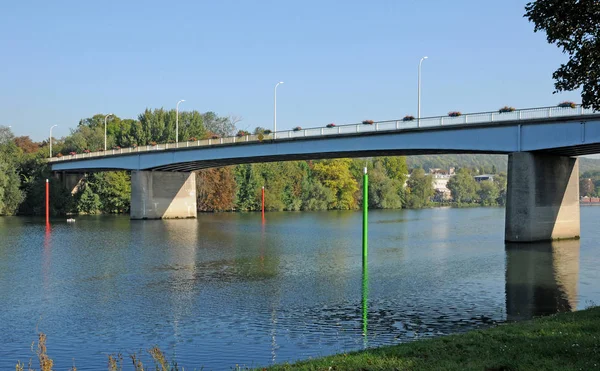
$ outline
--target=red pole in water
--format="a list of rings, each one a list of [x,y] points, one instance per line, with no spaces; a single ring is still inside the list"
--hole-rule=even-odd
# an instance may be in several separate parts
[[[265,190],[263,185],[262,188],[262,216],[264,220],[265,204]]]
[[[46,179],[46,200],[45,198],[46,204],[46,224],[49,225],[49,181],[50,180]]]

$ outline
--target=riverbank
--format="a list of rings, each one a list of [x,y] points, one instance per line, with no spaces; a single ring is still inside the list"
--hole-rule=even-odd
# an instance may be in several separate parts
[[[343,354],[290,364],[276,365],[267,370],[508,370],[588,370],[600,368],[600,306],[572,313],[566,313],[524,322],[501,325],[492,329],[474,331],[458,335],[453,335],[396,345]]]

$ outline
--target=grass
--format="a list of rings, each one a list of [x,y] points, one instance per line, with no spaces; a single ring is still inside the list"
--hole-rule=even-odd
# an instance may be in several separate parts
[[[402,370],[473,370],[496,371],[537,370],[587,370],[600,369],[600,306],[572,313],[567,313],[523,322],[501,325],[492,329],[473,331],[465,334],[448,336],[342,354],[291,364],[281,364],[259,370]],[[157,346],[147,351],[152,359],[154,366],[144,367],[139,355],[134,353],[125,359],[121,354],[108,355],[108,371],[136,370],[185,371],[183,367],[179,368],[176,362],[169,362]],[[38,340],[37,355],[40,371],[52,371],[53,362],[47,354],[45,334],[41,333]],[[28,365],[18,362],[15,371],[36,371],[30,359]],[[101,370],[107,366],[95,365]],[[76,371],[74,366],[69,370]]]
[[[498,371],[521,370],[587,370],[600,369],[600,307],[572,313],[566,313],[530,321],[501,325],[491,329],[475,331],[459,335],[454,335],[332,356],[290,364],[275,365],[266,370],[475,370]]]

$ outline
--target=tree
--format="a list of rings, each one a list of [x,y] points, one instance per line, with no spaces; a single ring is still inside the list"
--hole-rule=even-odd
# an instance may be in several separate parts
[[[223,211],[232,210],[234,206],[234,202],[236,194],[236,187],[233,167],[216,168],[204,169],[197,172],[197,178],[196,182],[197,192],[197,206],[199,211]]]
[[[215,112],[207,112],[202,115],[204,123],[205,128],[209,131],[222,137],[233,136],[236,130],[236,123],[242,120],[238,117],[233,116],[227,117],[221,117],[217,116]]]
[[[100,198],[90,187],[86,185],[81,193],[77,195],[76,206],[78,213],[91,214],[95,214],[99,211],[101,207],[101,203]]]
[[[408,175],[408,169],[405,156],[389,156],[381,158],[384,167],[389,178],[397,180],[402,186],[406,182]]]
[[[415,168],[407,181],[407,188],[406,203],[409,208],[422,208],[428,206],[435,192],[433,185],[432,178],[430,175],[426,175],[422,168]]]
[[[313,211],[327,210],[329,205],[335,202],[335,195],[333,191],[323,185],[320,181],[314,179],[311,181],[307,181],[303,189],[302,206],[302,210],[315,210]]]
[[[581,179],[579,185],[580,183],[580,196],[592,196],[595,190],[594,184],[592,180],[589,178],[585,178],[587,179]]]
[[[479,183],[479,189],[477,192],[482,205],[485,206],[496,206],[498,203],[499,194],[499,190],[495,182],[490,180],[486,180]]]
[[[479,187],[477,183],[470,172],[468,168],[461,168],[455,176],[451,177],[447,184],[447,188],[451,191],[454,201],[460,204],[466,202],[468,203],[473,202],[477,199],[477,192]]]
[[[253,166],[250,164],[243,164],[235,167],[234,173],[237,186],[235,201],[236,209],[243,211],[251,211],[258,210],[259,206],[259,201],[257,198],[257,192],[263,184],[261,179],[257,179],[257,175],[253,170]]]
[[[571,91],[582,88],[582,102],[583,106],[600,110],[600,1],[596,0],[537,0],[526,5],[525,17],[535,24],[534,32],[545,31],[548,43],[555,44],[570,57],[566,64],[562,64],[553,74],[556,91]]]
[[[334,195],[334,201],[329,203],[328,208],[333,209],[347,210],[356,208],[357,203],[354,195],[359,189],[356,180],[353,178],[349,168],[351,164],[351,159],[335,159],[333,160],[325,160],[315,164],[312,170],[316,179],[320,181],[323,185],[333,191]]]
[[[400,190],[402,185],[398,179],[390,179],[387,174],[383,164],[380,162],[375,162],[373,168],[370,172],[369,179],[369,206],[373,208],[389,209],[400,208],[402,205],[400,195]]]
[[[506,204],[507,182],[507,174],[504,172],[500,172],[494,176],[494,182],[499,191],[499,195],[497,201],[498,205],[504,205]]]
[[[31,140],[29,136],[22,136],[14,138],[14,142],[17,147],[21,149],[24,153],[28,154],[37,152],[40,148],[41,147],[40,143],[36,143]]]

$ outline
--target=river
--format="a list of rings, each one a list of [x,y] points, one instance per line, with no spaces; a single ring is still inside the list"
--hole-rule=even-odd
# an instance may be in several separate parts
[[[40,331],[47,335],[48,355],[54,360],[55,370],[67,370],[74,363],[79,371],[106,369],[108,354],[122,352],[129,367],[128,355],[137,352],[147,366],[152,363],[146,350],[157,344],[168,357],[187,369],[230,369],[236,365],[255,367],[475,329],[510,320],[518,320],[551,313],[581,309],[600,302],[600,228],[600,207],[581,207],[581,240],[531,245],[504,246],[504,208],[489,208],[371,211],[369,223],[369,270],[363,273],[361,261],[361,212],[337,212],[267,213],[264,224],[259,213],[200,214],[197,220],[130,221],[126,216],[79,216],[74,224],[56,219],[48,231],[41,219],[16,217],[0,217],[0,370],[14,369],[17,361],[38,363],[31,347]]]

